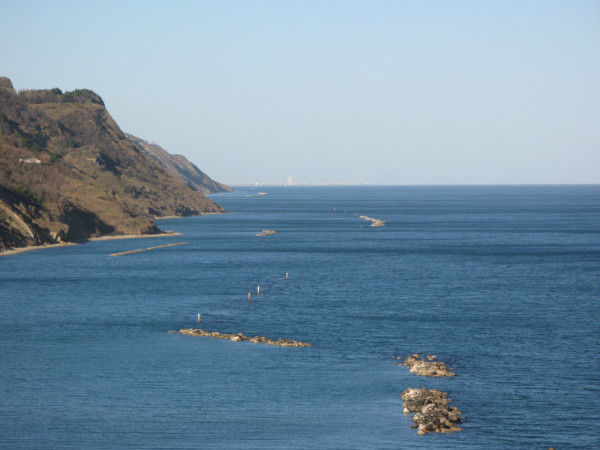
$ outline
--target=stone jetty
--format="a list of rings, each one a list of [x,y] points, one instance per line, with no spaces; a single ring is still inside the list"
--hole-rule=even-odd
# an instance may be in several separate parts
[[[203,337],[209,337],[217,339],[225,339],[233,341],[247,341],[255,343],[260,343],[270,345],[286,347],[311,347],[310,343],[296,341],[289,339],[282,339],[282,338],[275,340],[260,336],[251,337],[245,336],[240,333],[228,334],[216,332],[212,332],[201,329],[194,329],[190,328],[188,329],[181,329],[178,334]]]
[[[449,407],[450,400],[446,398],[447,394],[436,389],[418,388],[408,388],[400,395],[404,403],[404,414],[415,413],[412,419],[415,423],[412,427],[417,428],[419,435],[435,432],[448,433],[462,430],[456,424],[460,422],[460,416],[462,413],[455,407]]]
[[[424,388],[408,388],[401,395],[404,405],[404,414],[415,413],[412,419],[415,423],[412,427],[417,428],[420,435],[435,432],[449,433],[462,430],[456,423],[460,422],[461,412],[455,407],[449,407],[450,400],[446,398],[448,394],[435,389]],[[430,355],[423,357],[415,353],[405,359],[403,363],[398,364],[409,367],[410,372],[418,376],[433,377],[451,377],[457,375],[441,361],[435,361],[436,356]],[[403,359],[399,356],[398,361]]]
[[[189,242],[177,242],[179,243],[174,243],[156,246],[141,249],[137,249],[128,251],[121,252],[110,254],[110,256],[121,256],[126,255],[143,252],[159,249],[163,248],[176,246],[185,245],[189,244]]]
[[[420,376],[433,377],[451,377],[457,375],[450,370],[454,370],[452,368],[448,368],[445,363],[439,361],[435,361],[436,356],[426,356],[427,360],[416,353],[406,358],[404,362],[400,364],[409,367],[410,372]],[[399,357],[397,359],[401,360],[403,358]]]
[[[278,233],[274,230],[265,229],[260,233],[256,234],[256,236],[263,236],[275,234]]]
[[[365,215],[361,215],[360,218],[372,222],[371,227],[380,227],[385,226],[386,222],[382,220],[369,217]]]

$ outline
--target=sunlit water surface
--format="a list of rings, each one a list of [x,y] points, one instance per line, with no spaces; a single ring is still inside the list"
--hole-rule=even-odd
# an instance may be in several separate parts
[[[0,258],[0,448],[548,448],[594,448],[600,446],[600,186],[489,187],[263,187],[264,196],[249,188],[212,197],[228,210],[228,214],[159,221],[160,228],[181,232],[185,236],[93,242],[77,246],[36,251]],[[403,416],[400,394],[407,387],[441,388],[464,414],[463,432],[418,436],[409,416]],[[201,327],[213,331],[308,341],[312,348],[286,348],[168,334],[169,330],[198,326],[197,313],[202,313]],[[455,378],[437,379],[415,377],[394,358],[418,352],[435,354],[456,370]],[[115,257],[111,253],[177,242],[190,244]],[[388,221],[385,227],[373,228],[360,214]],[[277,230],[277,234],[257,237],[263,229]]]

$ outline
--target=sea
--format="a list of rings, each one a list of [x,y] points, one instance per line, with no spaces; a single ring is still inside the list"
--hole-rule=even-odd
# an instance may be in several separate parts
[[[228,213],[161,220],[158,227],[183,234],[166,237],[99,241],[0,257],[0,449],[536,449],[600,448],[600,186],[528,186],[317,186],[237,187],[235,192],[212,196]],[[404,414],[400,393],[411,387],[442,390],[462,413],[462,432],[418,435],[410,416]],[[310,342],[310,347],[282,347],[176,334],[182,328],[201,328],[205,330]],[[413,353],[436,356],[457,374],[449,379],[415,376],[398,363]],[[386,221],[385,226],[373,227],[361,215]],[[153,250],[116,256],[110,254],[159,246]],[[277,233],[257,237],[265,228]]]

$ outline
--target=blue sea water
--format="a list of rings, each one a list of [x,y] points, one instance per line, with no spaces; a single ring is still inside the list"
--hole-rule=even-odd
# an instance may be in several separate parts
[[[337,187],[262,187],[265,196],[250,188],[213,196],[229,213],[160,221],[159,227],[180,232],[185,236],[106,241],[0,257],[0,448],[387,448],[600,448],[600,186]],[[407,388],[424,386],[445,391],[464,415],[461,433],[418,436],[409,416],[403,415],[400,393]],[[202,313],[202,329],[308,341],[313,347],[287,348],[169,334],[169,330],[198,326],[197,314]],[[456,370],[457,377],[442,379],[415,377],[395,359],[414,353],[433,354]],[[177,242],[190,244],[116,257],[111,253]],[[385,227],[371,228],[362,214],[388,221]],[[257,237],[263,229],[277,230],[277,234]]]

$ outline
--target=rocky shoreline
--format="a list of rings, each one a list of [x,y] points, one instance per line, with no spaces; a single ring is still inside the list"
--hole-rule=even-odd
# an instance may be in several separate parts
[[[260,343],[268,345],[287,347],[310,347],[311,343],[302,342],[289,339],[284,339],[282,338],[275,340],[260,336],[250,337],[244,335],[240,333],[236,333],[228,334],[216,332],[212,332],[201,329],[195,329],[190,328],[186,329],[180,329],[178,333],[185,335],[203,337],[209,337],[217,339],[225,339],[238,342],[243,341],[248,341],[254,343]]]
[[[417,428],[419,435],[435,432],[447,433],[461,431],[460,427],[456,425],[460,420],[461,412],[455,407],[448,406],[451,400],[447,399],[447,394],[436,389],[418,388],[408,388],[400,395],[404,403],[404,414],[415,413],[412,419],[415,423],[412,427]]]
[[[409,367],[410,372],[420,376],[435,377],[451,377],[457,375],[450,370],[454,370],[452,368],[448,368],[446,364],[440,361],[435,361],[436,356],[427,356],[427,361],[416,353],[406,358],[404,362],[399,364]],[[400,356],[396,359],[402,359]]]

